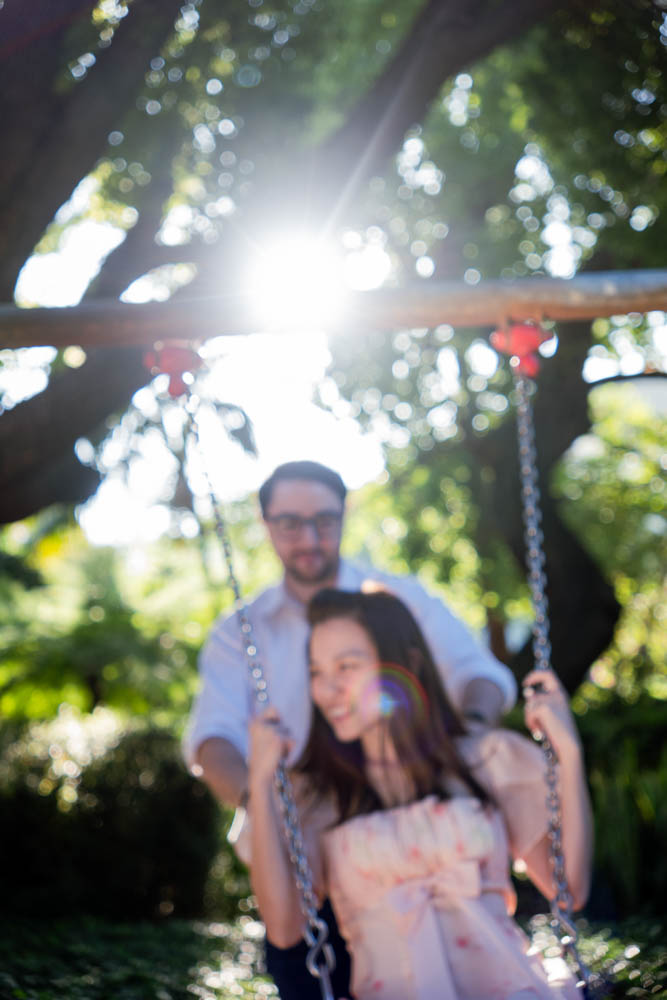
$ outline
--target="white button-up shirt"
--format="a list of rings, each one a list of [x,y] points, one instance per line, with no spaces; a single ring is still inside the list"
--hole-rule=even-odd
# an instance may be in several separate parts
[[[474,638],[463,623],[453,615],[441,599],[428,594],[414,577],[400,577],[341,561],[337,586],[345,591],[358,591],[366,579],[378,582],[405,602],[421,627],[440,673],[449,698],[456,707],[460,707],[465,687],[474,678],[486,678],[495,683],[504,694],[504,708],[509,711],[516,698],[516,683],[511,672]],[[283,582],[262,592],[247,608],[271,701],[296,741],[292,758],[297,759],[304,746],[309,732],[311,710],[307,658],[308,627],[305,606],[290,595]],[[253,708],[253,698],[237,613],[217,620],[200,655],[201,690],[195,701],[184,741],[184,752],[189,766],[194,764],[198,747],[209,737],[227,738],[246,758],[248,751],[248,721]]]

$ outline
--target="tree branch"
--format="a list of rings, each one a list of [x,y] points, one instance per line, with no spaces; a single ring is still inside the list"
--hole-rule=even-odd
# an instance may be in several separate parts
[[[175,0],[142,0],[130,6],[130,12],[117,28],[110,48],[98,52],[96,65],[89,71],[89,78],[64,96],[56,95],[53,88],[59,66],[54,59],[63,57],[59,49],[54,53],[49,37],[42,38],[34,55],[38,67],[42,47],[47,44],[49,77],[39,71],[39,98],[35,97],[33,84],[21,90],[33,61],[20,51],[9,62],[24,61],[15,92],[13,85],[3,100],[6,115],[3,125],[3,139],[13,151],[11,159],[16,166],[12,183],[1,186],[6,196],[0,208],[0,298],[10,299],[18,272],[57,210],[69,197],[77,184],[104,151],[107,133],[118,123],[119,110],[131,103],[142,81],[151,56],[156,54],[172,29],[179,5]],[[32,114],[39,114],[39,127],[25,130],[26,105]],[[31,144],[21,143],[18,137],[28,131]],[[17,93],[22,94],[22,104],[17,104]],[[4,77],[9,79],[9,66]]]
[[[82,369],[63,371],[51,380],[48,390],[4,413],[0,422],[0,448],[3,458],[0,474],[0,524],[26,517],[52,503],[81,501],[93,492],[99,481],[98,473],[79,464],[73,449],[78,438],[97,429],[109,414],[128,404],[134,391],[146,383],[148,375],[141,363],[141,351],[126,348],[114,350],[98,350],[87,360]],[[79,374],[87,369],[86,378],[82,379]]]
[[[2,12],[2,43],[0,47],[0,92],[2,105],[3,139],[13,155],[0,158],[0,215],[15,196],[15,185],[20,185],[22,177],[30,161],[39,154],[44,133],[51,125],[58,100],[53,87],[54,80],[62,70],[62,50],[66,34],[76,21],[88,17],[94,5],[93,0],[62,0],[55,13],[52,0],[33,0],[29,3],[7,4]],[[26,108],[30,115],[30,127],[26,127]]]

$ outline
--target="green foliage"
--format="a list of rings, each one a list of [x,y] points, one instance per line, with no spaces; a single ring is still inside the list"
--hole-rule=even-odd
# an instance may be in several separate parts
[[[447,256],[461,270],[472,263],[482,276],[540,273],[546,269],[552,242],[544,230],[551,221],[567,221],[573,231],[572,250],[582,263],[594,252],[613,259],[615,267],[646,266],[659,261],[664,205],[665,153],[667,138],[659,13],[649,4],[606,5],[603,15],[573,16],[570,10],[556,15],[555,23],[539,25],[472,68],[469,80],[447,88],[445,101],[433,107],[424,125],[423,137],[430,155],[447,175],[439,200],[459,258]],[[523,156],[522,171],[514,178],[514,167]]]
[[[10,570],[15,563],[21,566],[22,580],[0,575],[6,599],[0,612],[0,702],[4,719],[22,723],[53,718],[60,706],[71,705],[84,712],[111,706],[125,718],[149,717],[154,724],[181,730],[197,681],[195,656],[216,615],[231,606],[233,598],[220,545],[211,525],[193,541],[169,540],[129,550],[96,549],[88,544],[80,529],[69,521],[42,533],[39,518],[5,528],[2,537]],[[239,502],[228,512],[237,572],[248,594],[266,584],[277,574],[276,560],[268,548],[250,502]],[[22,584],[26,573],[30,590]]]
[[[665,947],[665,929],[660,919],[646,920],[632,918],[623,921],[613,927],[578,921],[582,958],[592,969],[608,977],[611,996],[619,998],[643,998],[667,996],[667,953]]]
[[[588,693],[593,684],[583,684],[574,697],[572,703],[583,744],[585,763],[593,807],[595,832],[594,874],[592,892],[585,911],[595,918],[602,916],[625,920],[631,914],[659,918],[663,915],[667,881],[667,869],[663,846],[667,837],[667,749],[664,744],[664,702],[645,694],[629,702],[618,692],[596,690],[596,698],[588,699]],[[517,882],[520,912],[531,913],[544,908],[544,901],[523,878]],[[516,707],[503,723],[525,734],[522,708]]]
[[[556,232],[567,242],[573,270],[597,257],[597,267],[662,266],[666,186],[657,182],[665,169],[667,132],[659,12],[647,3],[603,5],[603,13],[562,12],[553,24],[540,25],[446,84],[423,123],[413,129],[393,168],[371,185],[357,223],[359,239],[384,246],[394,260],[398,282],[408,281],[421,260],[431,260],[436,278],[465,278],[472,286],[485,277],[568,272],[558,265]],[[445,451],[457,453],[455,463],[469,465],[471,495],[487,520],[483,481],[489,462],[475,470],[475,458],[485,454],[484,441],[508,416],[512,399],[507,371],[488,350],[479,358],[479,330],[454,330],[445,323],[434,330],[408,329],[382,339],[358,329],[332,339],[331,381],[323,387],[324,400],[370,427],[387,443],[393,475],[421,463],[434,469]],[[638,315],[596,321],[591,357],[607,362],[609,375],[625,368],[664,368],[664,355],[652,324]],[[588,347],[583,343],[547,390],[581,400],[585,391],[578,376]],[[544,424],[563,424],[556,401]],[[563,329],[559,353],[562,357],[569,333]],[[653,325],[665,323],[656,312]]]
[[[582,960],[594,972],[601,976],[606,985],[606,991],[601,995],[613,998],[635,998],[663,997],[667,996],[667,954],[664,941],[664,926],[660,918],[652,920],[643,920],[631,918],[610,926],[582,919],[576,922],[579,937],[578,944]],[[548,918],[542,915],[532,919],[527,927],[534,945],[548,955],[555,954],[547,949],[559,946],[548,926]]]
[[[258,974],[262,928],[248,916],[231,925],[216,923],[188,923],[176,920],[163,923],[123,924],[87,919],[54,922],[14,920],[4,926],[0,935],[0,997],[4,1000],[134,1000],[191,1000],[193,994],[212,1000],[220,1000],[232,996],[258,998],[277,995],[266,978]]]
[[[613,642],[591,669],[591,682],[581,690],[585,701],[606,700],[602,692],[615,687],[624,699],[637,699],[644,690],[663,700],[667,694],[664,666],[667,659],[664,565],[667,558],[667,526],[664,469],[665,435],[667,428],[658,385],[650,384],[658,391],[653,406],[632,386],[602,385],[589,394],[593,424],[591,434],[582,436],[564,457],[557,470],[554,485],[562,500],[563,516],[614,584],[623,612]]]
[[[220,839],[218,808],[204,786],[185,771],[177,742],[168,732],[147,729],[124,732],[108,713],[81,719],[65,711],[53,724],[31,728],[23,738],[6,746],[0,778],[0,830],[3,894],[0,906],[5,915],[41,916],[86,913],[125,919],[197,915],[202,912],[204,888]]]
[[[659,380],[644,379],[633,385],[604,385],[592,390],[589,397],[593,425],[592,434],[580,438],[565,457],[558,474],[557,484],[560,494],[566,499],[565,516],[580,533],[604,570],[610,575],[616,572],[633,579],[661,579],[667,548],[666,490],[664,475],[664,449],[667,421],[660,399],[664,392]],[[656,390],[655,405],[642,396],[642,388]],[[614,546],[609,545],[609,530],[613,530]]]
[[[403,150],[381,179],[375,179],[357,209],[360,238],[381,244],[391,254],[399,282],[412,279],[422,260],[432,261],[436,278],[464,278],[473,286],[482,278],[546,273],[569,274],[597,256],[601,266],[612,268],[661,266],[664,237],[667,130],[660,13],[651,3],[603,4],[604,13],[568,10],[520,35],[444,85],[422,121],[411,130]],[[571,265],[564,266],[554,251],[568,228]]]
[[[428,588],[442,595],[455,612],[478,632],[487,627],[489,616],[523,625],[532,617],[527,591],[516,562],[497,538],[490,537],[487,525],[479,525],[479,511],[472,501],[469,464],[461,462],[459,452],[452,451],[442,455],[436,468],[422,465],[393,468],[390,490],[387,485],[389,477],[378,483],[368,485],[353,501],[346,528],[346,550],[359,558],[399,573],[417,572]],[[484,550],[471,542],[472,538],[485,540]]]
[[[15,591],[12,612],[0,627],[2,658],[0,666],[0,704],[4,717],[49,718],[64,700],[87,711],[102,703],[137,714],[160,710],[173,718],[186,712],[191,693],[195,653],[193,643],[173,636],[154,621],[151,628],[138,621],[135,610],[126,603],[117,586],[116,571],[117,556],[112,550],[88,549],[76,528],[43,537],[31,550],[29,560],[42,568],[44,586],[38,592]]]
[[[39,573],[26,564],[23,559],[5,552],[0,552],[0,585],[7,596],[11,595],[11,585],[18,583],[27,589],[31,589],[42,585],[44,581]]]
[[[562,31],[549,32],[548,43],[544,26],[537,29],[534,39],[548,57],[547,67],[525,62],[519,71],[523,92],[531,96],[528,128],[545,149],[556,181],[568,185],[579,219],[596,230],[599,239],[619,266],[653,258],[659,253],[661,224],[654,225],[663,211],[664,183],[667,130],[662,98],[664,83],[661,65],[664,59],[660,14],[653,4],[643,3],[622,5],[610,4],[593,14],[588,22],[569,19],[564,11],[560,18]],[[551,82],[548,89],[538,86],[546,67]],[[637,210],[640,205],[653,206],[643,222]],[[569,131],[569,142],[561,141]],[[590,70],[594,58],[595,73]]]
[[[242,915],[256,916],[256,903],[251,891],[248,869],[238,858],[235,852],[224,837],[220,842],[220,848],[211,865],[204,887],[203,896],[202,915],[219,920],[234,922]],[[223,808],[221,829],[227,833],[233,820],[234,810]]]
[[[5,528],[2,537],[8,571],[0,580],[5,599],[0,612],[0,707],[5,720],[50,719],[63,702],[87,712],[102,704],[134,717],[149,716],[159,725],[181,728],[196,685],[196,654],[217,613],[231,606],[232,598],[220,544],[211,525],[193,541],[167,540],[130,550],[93,548],[72,521],[42,533],[39,518]],[[276,559],[268,549],[251,502],[239,502],[228,512],[238,574],[248,595],[277,575]],[[16,565],[22,570],[17,580]]]
[[[667,888],[667,867],[663,846],[667,837],[667,749],[664,745],[664,703],[645,695],[630,705],[617,695],[609,697],[601,704],[582,713],[581,695],[575,701],[580,711],[578,722],[585,748],[587,768],[594,808],[596,835],[596,868],[601,889],[610,893],[620,914],[661,913]]]
[[[194,259],[199,257],[197,244],[216,242],[226,224],[216,206],[221,196],[230,195],[237,204],[247,204],[257,193],[256,177],[269,182],[277,167],[276,150],[290,148],[297,171],[309,148],[341,123],[341,117],[379,74],[403,38],[420,6],[415,0],[359,2],[343,0],[335,6],[279,1],[259,10],[245,5],[193,4],[182,11],[162,51],[156,51],[135,102],[120,111],[108,154],[94,172],[99,189],[90,211],[116,222],[126,205],[121,227],[129,229],[142,211],[151,211],[159,225],[162,204],[183,209],[184,234],[192,238]],[[97,12],[87,25],[81,18],[68,39],[63,59],[76,59],[81,51],[95,52],[100,34],[110,29]],[[51,226],[40,249],[50,248],[62,231],[58,221]],[[212,154],[216,144],[229,156],[222,163]],[[85,86],[86,66],[80,66],[77,86]],[[154,204],[158,186],[160,204]],[[166,162],[168,179],[162,180]]]

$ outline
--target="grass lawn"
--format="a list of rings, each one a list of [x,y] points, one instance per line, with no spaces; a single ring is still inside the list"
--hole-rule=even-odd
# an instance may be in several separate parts
[[[87,918],[49,923],[23,922],[2,928],[0,939],[0,999],[5,1000],[195,1000],[218,1000],[229,997],[262,998],[276,996],[276,991],[266,978],[257,973],[263,946],[263,926],[249,917],[242,917],[233,925],[210,922],[167,921],[160,923],[118,924]]]
[[[242,916],[233,925],[203,921],[166,921],[162,923],[120,924],[86,918],[49,922],[4,921],[0,931],[0,1000],[211,1000],[241,997],[268,998],[276,995],[274,987],[260,974],[263,926],[249,916]],[[629,920],[615,927],[582,924],[581,955],[596,968],[612,972],[615,982],[612,996],[642,998],[667,997],[667,925],[656,920]],[[537,935],[544,937],[545,926],[532,925]]]

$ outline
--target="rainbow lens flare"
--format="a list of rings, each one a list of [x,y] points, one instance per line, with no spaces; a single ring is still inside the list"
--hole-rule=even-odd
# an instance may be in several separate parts
[[[416,720],[425,718],[427,711],[427,696],[422,686],[415,676],[405,668],[393,663],[382,663],[380,674],[365,690],[362,697],[362,710],[371,717],[377,709],[385,719],[393,716],[397,711],[401,711]]]

